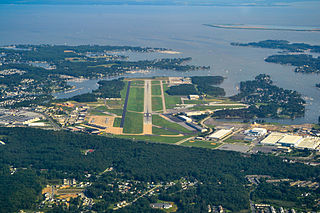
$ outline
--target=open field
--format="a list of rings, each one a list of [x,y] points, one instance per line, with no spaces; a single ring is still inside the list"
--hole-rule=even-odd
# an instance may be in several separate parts
[[[116,135],[113,137],[124,138],[135,140],[147,141],[151,142],[164,143],[173,144],[183,139],[188,137],[189,136],[173,137],[169,137],[157,136],[153,136],[135,135]]]
[[[152,111],[158,111],[163,110],[162,103],[162,98],[160,97],[152,97]]]
[[[128,85],[128,82],[126,81],[124,81],[125,85],[124,87],[120,92],[120,93],[122,100],[124,100],[126,96],[127,89]]]
[[[152,127],[152,133],[156,135],[178,135],[179,133],[174,132],[163,129],[156,127]]]
[[[200,148],[212,148],[210,149],[216,148],[220,145],[222,144],[220,143],[213,142],[207,141],[191,140],[190,140],[188,141],[187,141],[181,144],[183,146],[202,147]]]
[[[182,103],[181,100],[180,96],[172,96],[168,95],[165,91],[168,89],[168,85],[166,84],[163,85],[165,99],[166,103],[166,107],[167,109],[171,109],[175,107],[177,105],[175,104],[180,104]]]
[[[107,109],[107,112],[113,113],[119,116],[123,115],[122,114],[122,109]]]
[[[161,89],[159,84],[157,85],[152,85],[152,95],[161,95]]]
[[[187,129],[176,123],[172,122],[169,121],[163,118],[158,115],[153,115],[153,123],[154,125],[168,128],[177,130],[178,131],[185,133],[189,133],[192,132]]]
[[[124,126],[123,133],[139,134],[143,132],[143,115],[142,113],[128,112],[126,114]]]
[[[129,97],[127,110],[130,111],[143,112],[144,108],[144,88],[131,87],[130,89],[130,93]]]
[[[131,86],[144,86],[144,81],[140,80],[134,80],[133,82],[132,80]]]
[[[114,119],[113,126],[114,127],[120,127],[121,119],[122,118],[117,117]]]
[[[160,81],[153,80],[152,83],[152,85],[155,85],[160,84]]]
[[[105,116],[106,114],[105,115],[104,111],[99,110],[95,108],[90,108],[89,113],[91,115],[101,116]]]
[[[98,106],[94,108],[95,110],[102,111],[107,111],[108,110],[107,107],[103,106]]]

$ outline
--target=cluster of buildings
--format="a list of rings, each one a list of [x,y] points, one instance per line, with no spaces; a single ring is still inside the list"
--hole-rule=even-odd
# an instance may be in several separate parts
[[[187,125],[192,128],[202,133],[207,131],[207,129],[199,125],[195,122],[191,119],[193,118],[188,117],[187,115],[191,116],[191,112],[188,112],[184,113],[184,115],[178,115],[178,118],[186,123],[186,125]],[[196,113],[192,115],[197,115]],[[200,113],[199,115],[201,115]]]
[[[92,207],[94,203],[93,199],[89,198],[86,197],[83,192],[84,191],[86,187],[90,186],[92,184],[89,182],[78,182],[74,179],[63,179],[63,184],[59,185],[48,185],[42,190],[42,194],[44,198],[44,199],[40,204],[40,209],[43,208],[51,208],[57,205],[60,205],[69,207],[71,198],[75,198],[79,197],[82,203],[82,206],[85,206]]]
[[[151,203],[150,206],[151,208],[160,209],[168,209],[174,206],[170,203]]]
[[[36,123],[33,123],[39,121],[44,117],[40,114],[24,110],[16,110],[6,109],[2,108],[4,109],[0,109],[0,125],[9,126],[35,126],[34,124]]]
[[[68,103],[58,104],[56,106],[46,107],[39,107],[36,109],[40,112],[46,113],[49,116],[58,122],[61,126],[65,127],[66,126],[74,125],[83,123],[88,112],[89,107],[88,107],[84,105],[75,106],[74,104],[66,102]]]
[[[254,212],[261,213],[267,212],[274,213],[296,213],[295,209],[286,209],[282,207],[276,208],[274,206],[267,204],[254,204],[252,207],[254,208]]]
[[[224,213],[225,211],[221,205],[218,206],[208,205],[208,212],[211,213],[209,212],[216,213]]]
[[[313,150],[320,149],[320,138],[316,137],[311,137],[309,136],[305,137],[297,135],[281,133],[277,132],[272,132],[265,138],[260,142],[261,144],[266,145],[276,146],[280,148],[287,149],[289,152],[292,147],[300,149],[306,149]]]
[[[169,77],[168,79],[169,83],[169,87],[172,86],[174,86],[182,84],[192,84],[191,78],[185,77]]]

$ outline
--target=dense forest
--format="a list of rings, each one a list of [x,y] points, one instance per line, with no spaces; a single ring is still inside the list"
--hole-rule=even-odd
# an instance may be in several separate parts
[[[180,84],[180,85],[168,87],[170,88],[167,90],[166,91],[167,94],[172,95],[179,95],[183,96],[192,95],[197,95],[198,93],[198,92],[193,84]]]
[[[215,112],[214,116],[221,118],[252,118],[259,117],[257,118],[272,117],[276,118],[279,117],[288,117],[292,118],[296,117],[303,116],[305,111],[305,101],[302,99],[300,94],[295,91],[283,89],[278,87],[274,85],[269,75],[261,74],[257,76],[256,75],[255,80],[249,81],[240,82],[240,93],[236,95],[231,97],[231,99],[237,101],[241,101],[250,105],[247,109],[229,110],[223,110]]]
[[[171,86],[166,92],[170,95],[193,95],[198,94],[202,95],[219,96],[224,96],[225,92],[223,88],[217,87],[212,85],[218,85],[222,83],[224,79],[222,76],[194,76],[192,77],[191,78],[192,84],[183,84],[175,86]]]
[[[225,96],[225,92],[223,88],[217,87],[212,85],[217,85],[221,84],[224,80],[225,79],[221,76],[193,76],[192,78],[191,76],[192,83],[196,85],[197,89],[198,90],[200,94],[206,94],[212,96]]]
[[[293,65],[291,66],[296,66],[295,71],[295,72],[310,73],[320,73],[320,57],[315,58],[311,55],[300,54],[298,55],[274,55],[270,56],[265,59],[266,62],[284,64]]]
[[[293,180],[312,180],[319,177],[320,167],[313,167],[297,163],[286,163],[281,158],[259,154],[253,155],[245,155],[241,153],[197,148],[188,148],[163,144],[140,142],[128,140],[61,131],[51,131],[27,128],[0,128],[0,134],[5,145],[0,145],[0,155],[1,175],[0,188],[5,189],[11,184],[10,190],[2,190],[0,202],[1,212],[12,212],[21,209],[33,209],[39,195],[40,188],[52,179],[73,178],[80,180],[86,180],[85,174],[93,174],[89,180],[94,184],[88,189],[87,196],[97,197],[101,200],[92,208],[107,211],[106,207],[120,195],[116,193],[110,193],[107,183],[114,180],[112,175],[117,174],[127,180],[134,180],[142,182],[154,182],[158,183],[178,180],[182,178],[199,183],[186,190],[180,190],[179,184],[150,197],[141,199],[133,205],[123,208],[119,212],[156,212],[150,209],[149,204],[156,199],[160,199],[175,202],[178,207],[178,212],[207,212],[206,205],[221,205],[234,212],[249,208],[249,189],[245,187],[246,181],[245,176],[254,174],[269,175],[275,178],[289,178]],[[108,173],[99,178],[97,174],[112,166],[117,173]],[[9,165],[18,169],[14,174],[10,176]],[[82,152],[87,149],[94,149],[92,153],[85,156]]]

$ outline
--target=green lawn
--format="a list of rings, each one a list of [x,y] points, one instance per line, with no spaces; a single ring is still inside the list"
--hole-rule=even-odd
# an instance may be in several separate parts
[[[161,89],[160,85],[152,85],[152,95],[161,95]]]
[[[201,147],[202,148],[217,148],[221,143],[210,144],[214,142],[204,141],[199,141],[195,140],[194,142],[187,141],[181,144],[183,146]]]
[[[94,109],[102,111],[107,111],[108,109],[104,106],[99,106]]]
[[[154,81],[153,79],[152,84],[153,85],[160,84],[160,81]]]
[[[126,115],[125,119],[123,132],[126,133],[130,133],[135,134],[142,133],[143,131],[143,114],[141,113],[127,112]]]
[[[105,116],[106,114],[102,112],[101,111],[96,109],[97,108],[92,108],[89,110],[89,114],[99,116]]]
[[[155,127],[152,127],[152,133],[156,135],[178,135],[178,133],[174,132],[159,128]]]
[[[191,131],[176,123],[168,121],[158,115],[153,115],[152,118],[152,123],[157,126],[166,127],[168,128],[177,130],[184,133],[190,133]]]
[[[128,82],[126,81],[124,81],[125,85],[124,87],[120,92],[120,93],[122,100],[124,100],[126,96],[127,89],[128,85]]]
[[[163,110],[162,103],[162,98],[160,97],[152,97],[152,111],[158,111]]]
[[[165,91],[166,91],[168,87],[165,83],[163,86],[166,105],[166,108],[171,109],[175,107],[177,103],[178,104],[181,104],[181,97],[179,96],[172,96],[168,95]]]
[[[144,86],[144,81],[142,80],[136,80],[131,82],[131,86]]]
[[[128,104],[127,109],[128,110],[139,112],[143,112],[144,108],[144,88],[131,87],[130,89],[129,96]]]
[[[122,118],[116,117],[113,124],[113,127],[120,127],[121,119]]]
[[[119,116],[121,116],[123,111],[122,109],[107,109],[107,112],[113,113]]]
[[[161,143],[165,143],[172,144],[184,139],[190,136],[173,137],[154,136],[134,135],[114,135],[114,137],[123,138],[131,139],[136,140],[145,141]]]
[[[124,103],[123,102],[122,100],[106,100],[106,104],[109,106],[114,107],[120,106]]]

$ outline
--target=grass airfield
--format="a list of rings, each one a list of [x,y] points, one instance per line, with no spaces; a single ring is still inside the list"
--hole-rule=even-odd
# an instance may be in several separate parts
[[[207,97],[201,100],[189,100],[185,97],[181,96],[172,96],[167,94],[166,91],[170,86],[169,78],[152,78],[144,79],[142,78],[138,79],[124,79],[125,86],[121,92],[121,98],[115,99],[100,99],[96,102],[86,104],[90,109],[82,126],[89,128],[98,128],[101,135],[111,135],[114,137],[127,138],[137,140],[141,140],[153,142],[165,143],[207,148],[215,148],[220,145],[205,141],[197,141],[187,140],[195,137],[200,133],[193,129],[185,125],[183,121],[179,122],[170,119],[167,115],[173,113],[175,109],[180,108],[183,104],[190,105],[187,111],[212,110],[223,108],[233,108],[240,107],[234,103],[225,98],[218,99],[211,97]],[[209,102],[217,102],[220,106],[209,106]],[[126,109],[124,109],[125,99],[128,94],[128,101]],[[124,124],[121,128],[121,120],[124,119]],[[125,117],[122,118],[124,110],[126,110]],[[129,94],[126,93],[129,85]],[[234,106],[228,106],[228,104],[235,104]]]

